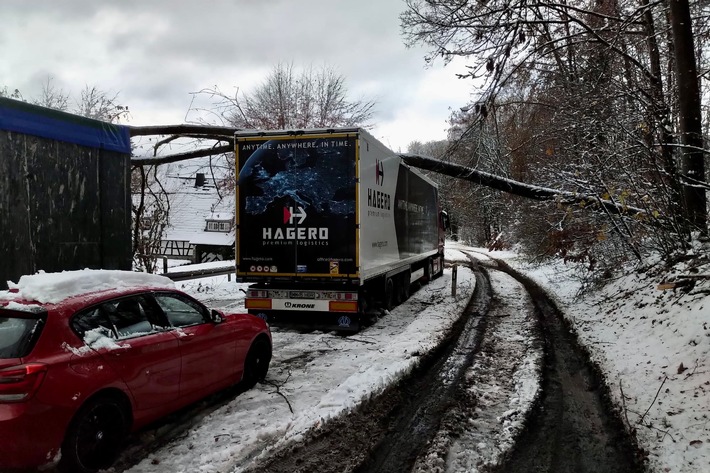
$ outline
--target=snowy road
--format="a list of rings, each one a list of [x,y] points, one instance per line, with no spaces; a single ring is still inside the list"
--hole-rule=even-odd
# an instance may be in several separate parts
[[[345,337],[329,332],[304,333],[274,328],[274,357],[266,383],[235,397],[233,392],[216,396],[172,418],[168,422],[139,433],[112,471],[145,472],[220,472],[243,471],[255,461],[268,456],[276,449],[302,439],[305,434],[328,420],[348,413],[364,401],[379,394],[417,366],[421,355],[436,347],[463,311],[474,289],[474,274],[466,268],[459,268],[457,297],[451,297],[451,270],[412,295],[411,299],[357,335]],[[185,283],[183,288],[202,300],[217,306],[237,308],[243,295],[239,290],[241,286],[222,277]],[[467,260],[459,253],[456,257],[462,261]]]
[[[526,416],[540,394],[540,379],[542,370],[543,348],[538,326],[531,299],[523,287],[511,277],[499,272],[489,271],[490,284],[493,289],[493,299],[487,318],[486,336],[472,366],[468,369],[461,388],[461,399],[457,406],[451,409],[443,421],[440,429],[427,450],[419,456],[413,471],[421,473],[432,471],[451,471],[470,472],[487,471],[488,467],[498,464],[513,446],[515,438],[522,430]]]
[[[447,357],[431,391],[407,385],[397,392],[403,380],[420,378],[421,367],[448,342],[475,289],[476,273],[459,265],[457,296],[451,296],[451,270],[447,268],[445,275],[416,291],[410,300],[357,334],[348,337],[317,331],[306,333],[280,328],[274,329],[274,358],[266,382],[243,394],[230,390],[210,398],[133,437],[132,442],[111,472],[242,472],[265,471],[398,471],[404,463],[418,472],[433,471],[466,472],[485,471],[509,458],[517,435],[524,434],[531,409],[542,399],[543,343],[535,310],[535,303],[521,283],[500,271],[489,271],[493,296],[486,314],[485,337],[475,343],[475,355],[449,349]],[[422,425],[402,417],[398,402],[407,405],[407,393],[443,392],[452,366],[466,367],[462,377],[452,377],[447,381],[456,383],[455,395],[434,418],[436,428],[427,427],[424,444],[412,433]],[[216,306],[240,309],[243,287],[222,277],[184,283],[185,290]],[[424,408],[412,406],[413,420],[426,417],[440,406],[424,403]],[[397,442],[413,442],[404,460],[387,452],[398,451]],[[468,262],[463,251],[447,250],[448,261]],[[316,442],[336,432],[344,434],[335,441]],[[469,365],[455,361],[457,355]],[[304,463],[298,458],[316,458]],[[371,433],[370,443],[362,442]]]

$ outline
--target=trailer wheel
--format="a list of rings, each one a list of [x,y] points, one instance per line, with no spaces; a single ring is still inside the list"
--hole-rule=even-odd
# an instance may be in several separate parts
[[[434,259],[430,260],[430,270],[432,275],[431,280],[435,279],[443,275],[444,269],[444,261],[442,257],[440,256],[435,257],[438,261],[438,271],[434,272],[433,267],[433,263]]]
[[[428,258],[425,264],[424,271],[425,269],[425,278],[427,282],[428,282],[432,281],[433,277],[433,266],[432,259]]]
[[[396,301],[396,297],[395,286],[393,279],[388,277],[385,283],[385,307],[387,310],[391,310],[397,305]]]
[[[444,259],[443,255],[438,257],[439,261],[439,270],[437,274],[437,277],[443,276],[444,272]]]
[[[410,274],[408,271],[403,273],[399,276],[398,297],[400,303],[407,301],[410,295]]]

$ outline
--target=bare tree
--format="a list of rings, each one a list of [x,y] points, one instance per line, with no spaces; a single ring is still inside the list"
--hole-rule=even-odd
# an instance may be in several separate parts
[[[707,214],[705,188],[701,184],[705,184],[704,150],[703,145],[700,92],[690,11],[688,0],[669,0],[670,8],[671,29],[675,48],[675,67],[678,85],[679,121],[680,140],[682,145],[681,152],[681,167],[683,176],[684,202],[691,228],[707,233]]]
[[[349,100],[345,77],[330,67],[324,66],[318,70],[311,67],[297,71],[292,63],[280,63],[274,67],[264,81],[251,92],[243,92],[239,90],[232,96],[226,95],[216,88],[203,91],[216,99],[216,110],[225,123],[238,128],[259,129],[296,129],[359,126],[367,127],[374,111],[375,102],[369,99]]]
[[[131,184],[133,225],[132,229],[133,253],[134,266],[149,273],[155,272],[157,265],[156,255],[160,254],[162,238],[167,225],[170,212],[170,203],[167,195],[159,180],[157,166],[135,166],[131,175]]]
[[[580,239],[588,255],[591,246],[610,248],[612,243],[640,258],[642,245],[651,242],[667,253],[686,246],[692,229],[704,230],[706,222],[695,215],[705,215],[705,175],[701,165],[704,152],[702,141],[684,146],[695,151],[691,173],[678,157],[678,138],[699,137],[675,128],[680,116],[676,98],[688,93],[688,88],[678,86],[682,74],[672,64],[681,41],[671,31],[669,7],[671,0],[630,4],[612,0],[531,3],[523,0],[493,0],[486,2],[434,0],[407,0],[408,10],[401,16],[404,35],[409,44],[424,43],[431,48],[426,60],[461,56],[470,60],[469,71],[461,76],[476,78],[480,87],[477,100],[452,128],[456,138],[449,153],[458,163],[536,185],[555,189],[558,194],[595,196],[617,208],[635,207],[643,217],[629,220],[624,213],[610,210],[604,219],[597,213],[582,212],[579,204],[550,206],[534,220],[547,222],[547,235],[590,235]],[[541,206],[526,204],[526,214],[510,219],[511,224],[531,223],[530,215]],[[495,154],[480,148],[481,136],[495,136]],[[672,6],[688,12],[688,2],[677,1]],[[691,72],[684,77],[697,85],[698,76]],[[691,35],[686,55],[694,56]],[[689,17],[681,22],[690,32],[691,22]],[[461,151],[474,163],[462,161]],[[692,117],[701,117],[697,108]]]
[[[129,108],[119,103],[119,94],[107,92],[95,86],[86,85],[81,91],[79,97],[75,98],[73,106],[69,105],[72,99],[71,94],[62,88],[55,85],[52,77],[48,76],[42,86],[42,90],[39,96],[35,98],[26,99],[18,89],[10,92],[6,86],[0,89],[0,96],[28,102],[39,106],[67,112],[93,119],[114,123],[118,123],[129,118]]]
[[[19,89],[15,89],[11,90],[6,86],[3,86],[0,90],[0,97],[3,97],[12,99],[16,100],[25,101],[25,100],[21,93]]]
[[[129,114],[128,107],[118,103],[118,93],[113,94],[100,90],[96,86],[90,87],[86,85],[80,94],[80,97],[76,104],[75,112],[80,115],[89,118],[115,123],[127,118]]]
[[[51,77],[48,76],[42,87],[42,91],[40,97],[32,101],[33,104],[61,111],[69,111],[69,94],[65,91],[55,86]]]

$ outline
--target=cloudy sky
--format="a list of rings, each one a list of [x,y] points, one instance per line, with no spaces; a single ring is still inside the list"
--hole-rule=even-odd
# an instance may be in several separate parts
[[[0,66],[0,88],[19,89],[26,98],[38,97],[44,83],[51,78],[54,85],[77,96],[86,85],[119,94],[119,103],[127,105],[131,111],[130,125],[183,123],[196,118],[190,104],[195,92],[216,86],[224,92],[233,94],[237,89],[248,91],[263,80],[266,74],[279,62],[292,62],[296,67],[330,65],[346,77],[351,99],[374,98],[377,103],[373,134],[394,150],[404,150],[412,140],[425,141],[444,138],[449,111],[467,104],[470,94],[470,82],[456,79],[455,74],[464,70],[463,63],[425,67],[423,48],[406,48],[401,37],[399,15],[406,7],[404,0],[208,0],[199,1],[169,0],[123,0],[117,1],[79,0],[1,0],[0,7],[3,27],[0,31],[0,47],[4,54]]]

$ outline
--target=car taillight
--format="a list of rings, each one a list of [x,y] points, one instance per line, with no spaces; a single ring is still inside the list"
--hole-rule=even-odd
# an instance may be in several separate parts
[[[31,363],[0,370],[0,402],[21,402],[30,399],[36,392],[39,388],[44,378],[47,371],[47,365],[36,363]]]

